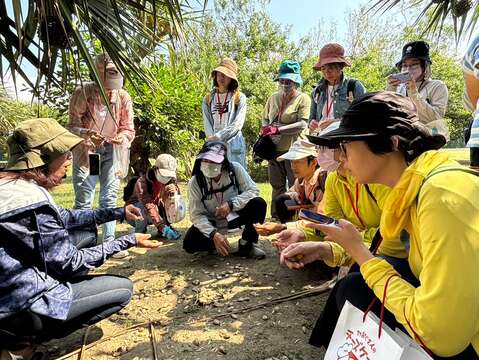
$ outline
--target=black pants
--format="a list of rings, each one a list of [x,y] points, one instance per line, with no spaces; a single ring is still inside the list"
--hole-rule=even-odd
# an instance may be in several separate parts
[[[479,148],[470,148],[470,166],[477,167],[479,167]]]
[[[277,216],[281,223],[285,223],[292,220],[295,214],[295,211],[288,210],[286,203],[286,201],[290,201],[292,200],[290,196],[286,194],[282,194],[273,199],[273,201],[275,204],[276,212]]]
[[[327,348],[332,336],[342,308],[346,300],[364,312],[371,303],[373,299],[377,299],[371,309],[378,317],[380,316],[381,306],[380,300],[376,298],[375,294],[367,285],[357,267],[334,286],[328,298],[322,313],[314,328],[310,338],[309,343],[314,346]],[[406,259],[397,259],[389,257],[385,259],[400,273],[402,278],[410,283],[415,287],[419,286],[419,281],[413,276]],[[446,358],[457,360],[477,360],[479,358],[471,344],[466,350],[455,356]],[[399,328],[406,334],[408,333],[401,324],[397,322],[394,315],[385,308],[383,320],[392,329]],[[446,359],[435,355],[433,359]]]
[[[238,213],[239,217],[228,223],[228,228],[232,229],[237,228],[242,225],[244,225],[244,229],[241,237],[248,242],[257,244],[259,236],[253,226],[256,223],[264,223],[267,205],[265,201],[259,197],[257,197],[250,200],[243,209],[236,211]],[[186,252],[191,253],[202,251],[206,251],[215,250],[214,241],[203,234],[194,225],[190,227],[185,235],[183,242],[183,247]],[[216,226],[216,223],[211,225]]]

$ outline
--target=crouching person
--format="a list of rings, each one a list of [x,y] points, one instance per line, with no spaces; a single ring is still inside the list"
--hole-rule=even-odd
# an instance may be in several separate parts
[[[228,228],[232,229],[245,225],[238,247],[238,251],[235,255],[260,259],[265,258],[265,253],[257,246],[258,236],[252,224],[264,222],[267,206],[265,201],[259,197],[259,190],[254,182],[239,163],[229,161],[226,154],[226,144],[217,140],[205,144],[196,158],[191,179],[188,185],[190,219],[193,224],[187,232],[184,239],[183,246],[186,251],[190,253],[201,251],[217,251],[219,255],[226,256],[231,252],[229,243],[224,235]]]
[[[85,326],[91,325],[117,312],[129,303],[133,289],[133,283],[127,278],[111,275],[86,276],[87,271],[99,266],[111,255],[134,246],[157,248],[161,243],[150,241],[147,234],[129,234],[96,246],[96,230],[98,225],[115,220],[133,220],[138,218],[140,211],[132,205],[121,208],[108,208],[77,210],[68,210],[57,206],[48,191],[61,183],[71,163],[71,150],[84,140],[69,132],[52,119],[33,119],[22,122],[8,139],[9,161],[4,171],[0,175],[0,350],[18,350],[20,344],[27,347],[50,339],[63,337]],[[32,348],[22,351],[23,358],[31,358]]]
[[[172,227],[170,223],[175,223],[180,221],[184,218],[186,211],[185,205],[180,193],[180,190],[176,182],[176,175],[177,163],[175,158],[169,154],[161,154],[156,158],[155,166],[148,170],[147,173],[134,180],[134,189],[131,191],[132,184],[129,183],[125,189],[124,200],[129,204],[133,204],[141,210],[143,219],[128,223],[135,227],[135,232],[140,233],[147,233],[147,226],[153,224],[157,229],[159,235],[169,240],[177,240],[182,235]]]

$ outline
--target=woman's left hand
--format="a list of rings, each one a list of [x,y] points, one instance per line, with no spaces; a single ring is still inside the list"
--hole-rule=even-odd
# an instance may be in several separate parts
[[[348,221],[340,219],[338,225],[320,224],[308,222],[306,226],[320,231],[325,234],[325,240],[335,242],[342,246],[358,263],[360,265],[373,257],[364,243],[363,237],[353,224]]]
[[[139,221],[143,220],[142,213],[141,215],[141,210],[133,205],[134,204],[130,204],[125,206],[125,219],[129,221]]]
[[[412,79],[406,82],[407,91],[408,89],[408,94],[416,94],[418,91],[416,81],[413,79]]]

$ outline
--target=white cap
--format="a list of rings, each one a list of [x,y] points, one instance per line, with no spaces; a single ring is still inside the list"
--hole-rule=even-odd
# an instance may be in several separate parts
[[[177,161],[176,160],[172,155],[168,154],[160,154],[157,158],[155,164],[157,168],[160,175],[166,177],[172,177],[176,178]]]
[[[297,139],[291,146],[288,152],[278,157],[276,161],[291,160],[298,160],[306,158],[310,156],[316,157],[316,152],[315,145],[304,140]]]

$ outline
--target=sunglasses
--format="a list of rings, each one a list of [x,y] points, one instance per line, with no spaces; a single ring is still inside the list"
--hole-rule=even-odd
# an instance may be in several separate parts
[[[339,144],[340,149],[345,158],[347,158],[347,152],[346,145],[350,143],[352,141],[341,141]]]

